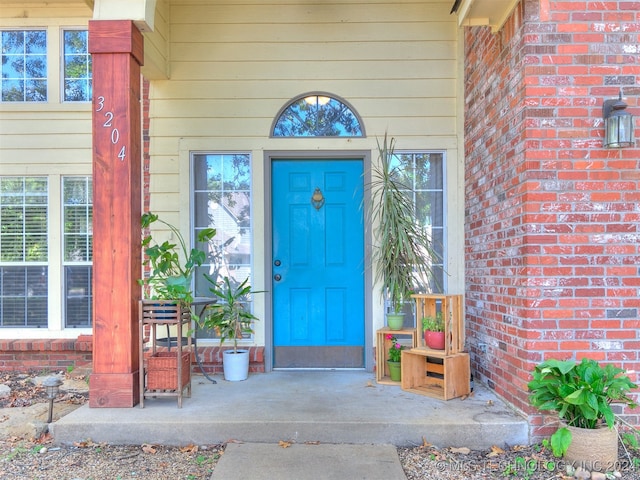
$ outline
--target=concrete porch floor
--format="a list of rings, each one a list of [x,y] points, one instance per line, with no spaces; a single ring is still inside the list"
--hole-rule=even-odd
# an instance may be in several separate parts
[[[314,442],[337,444],[392,444],[398,446],[413,446],[423,444],[423,439],[439,447],[464,446],[474,449],[484,449],[496,445],[528,444],[528,423],[485,387],[477,382],[473,393],[469,398],[444,401],[403,391],[400,386],[376,384],[375,374],[359,371],[275,371],[269,373],[251,374],[245,382],[225,382],[221,375],[215,375],[216,385],[200,375],[192,375],[192,397],[183,399],[183,407],[179,409],[175,398],[146,398],[144,408],[106,409],[90,408],[85,405],[50,425],[54,440],[57,444],[68,444],[89,439],[112,444],[136,444],[149,443],[179,446],[191,444],[215,444],[234,440],[259,443],[271,443],[283,440],[299,443]]]

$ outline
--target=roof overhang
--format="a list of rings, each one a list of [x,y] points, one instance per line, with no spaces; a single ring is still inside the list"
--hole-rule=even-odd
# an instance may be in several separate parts
[[[491,26],[494,33],[500,30],[517,4],[521,0],[455,0],[452,8],[451,13],[458,13],[458,26]]]

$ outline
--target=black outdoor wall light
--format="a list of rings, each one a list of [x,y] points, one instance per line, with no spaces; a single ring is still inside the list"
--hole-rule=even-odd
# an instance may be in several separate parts
[[[633,128],[634,122],[633,117],[629,112],[625,111],[627,104],[622,101],[621,91],[618,99],[614,99],[606,100],[603,105],[603,114],[605,133],[603,144],[604,148],[619,148],[630,147],[634,145]]]

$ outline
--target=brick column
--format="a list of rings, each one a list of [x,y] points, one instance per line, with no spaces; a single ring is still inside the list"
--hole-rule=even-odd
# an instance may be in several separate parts
[[[94,284],[93,289],[93,337],[94,341],[93,372],[90,379],[89,407],[132,407],[139,402],[139,382],[140,368],[137,308],[141,293],[137,280],[141,274],[141,145],[140,68],[143,62],[143,36],[130,20],[89,21],[89,50],[92,55],[93,71],[93,181],[94,186],[93,257]]]

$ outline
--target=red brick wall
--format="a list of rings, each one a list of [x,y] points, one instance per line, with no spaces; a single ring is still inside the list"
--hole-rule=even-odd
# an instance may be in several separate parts
[[[52,339],[8,340],[0,340],[0,371],[38,371],[65,370],[69,367],[78,368],[86,368],[91,366],[92,358],[92,336],[83,335],[75,339]]]
[[[0,371],[39,371],[64,370],[68,367],[90,369],[92,362],[92,335],[83,335],[75,339],[58,339],[52,340],[46,339],[24,340],[0,340]],[[203,370],[208,373],[222,373],[222,351],[232,347],[200,347],[198,349]],[[250,347],[250,373],[264,373],[264,347]],[[200,367],[193,356],[192,361],[193,373],[200,373]],[[158,350],[166,350],[166,348],[159,348]]]
[[[640,148],[603,150],[602,102],[622,92],[631,112],[640,118],[640,63],[637,49],[640,44],[640,2],[559,2],[547,0],[522,0],[500,32],[492,34],[488,28],[476,27],[465,30],[466,280],[466,308],[469,345],[475,374],[520,411],[531,414],[526,386],[532,366],[546,358],[577,359],[588,357],[626,367],[635,382],[640,368],[640,318]],[[533,437],[550,433],[548,428],[540,428],[544,417],[531,415]],[[640,414],[632,411],[626,418],[638,425]]]
[[[222,373],[222,351],[232,349],[232,347],[199,347],[198,350],[202,366],[202,370],[209,374],[214,373]],[[249,371],[253,373],[265,373],[264,356],[264,347],[260,346],[249,347]],[[200,369],[194,359],[193,363],[194,367],[194,372],[200,372]]]

